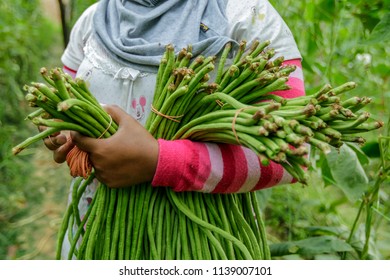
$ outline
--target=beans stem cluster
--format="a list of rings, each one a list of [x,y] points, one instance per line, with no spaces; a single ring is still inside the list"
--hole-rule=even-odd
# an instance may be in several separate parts
[[[355,97],[342,101],[341,94],[355,87],[355,82],[347,83],[336,88],[326,85],[314,95],[287,100],[271,93],[288,89],[287,81],[289,74],[295,70],[295,66],[282,66],[284,57],[274,58],[275,52],[269,46],[270,41],[254,42],[248,49],[244,40],[235,55],[232,54],[232,44],[227,44],[219,57],[192,57],[191,46],[176,53],[172,45],[167,46],[158,70],[152,111],[146,123],[146,128],[158,139],[190,139],[197,141],[238,144],[248,147],[258,154],[262,164],[266,165],[273,161],[279,163],[299,181],[305,184],[307,175],[303,168],[311,166],[306,157],[309,145],[317,147],[324,152],[328,152],[331,146],[338,147],[347,142],[365,142],[360,133],[382,127],[382,122],[369,121],[369,113],[360,111],[371,99]],[[86,176],[76,178],[73,183],[72,200],[66,211],[58,240],[57,258],[61,258],[61,250],[67,231],[71,248],[67,258],[88,259],[271,259],[261,213],[255,193],[212,194],[196,192],[175,192],[168,188],[156,188],[147,183],[120,189],[110,189],[101,182],[86,214],[81,217],[77,207],[86,188],[95,179],[93,170]],[[25,87],[27,102],[38,109],[28,116],[35,125],[47,125],[48,129],[27,139],[12,150],[16,154],[35,142],[61,130],[75,130],[91,137],[110,137],[118,128],[89,91],[84,81],[78,79],[74,80],[57,68],[48,73],[47,69],[42,69],[42,75],[48,84],[34,83]]]

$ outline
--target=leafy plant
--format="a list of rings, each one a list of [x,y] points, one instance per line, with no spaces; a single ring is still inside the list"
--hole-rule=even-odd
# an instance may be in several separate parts
[[[312,181],[308,188],[303,189],[296,186],[287,186],[271,190],[272,194],[268,199],[267,210],[267,222],[274,248],[294,248],[299,245],[304,248],[316,246],[318,250],[306,255],[305,249],[293,250],[279,250],[275,257],[290,258],[295,255],[299,258],[376,259],[390,259],[389,246],[383,246],[389,239],[390,214],[388,198],[389,174],[389,134],[388,130],[366,134],[367,143],[361,147],[352,145],[345,146],[325,156],[312,151],[311,158],[317,168],[310,170]],[[388,1],[366,1],[362,0],[348,1],[323,0],[307,1],[275,1],[270,1],[279,12],[292,30],[303,58],[304,75],[307,88],[314,89],[325,81],[331,83],[338,83],[353,79],[359,84],[354,93],[360,96],[368,96],[374,99],[368,110],[375,118],[385,120],[389,119],[388,108],[390,94],[389,85],[390,63],[387,59],[390,49],[388,45],[390,8]],[[334,250],[324,255],[317,243],[313,242],[313,237],[321,237],[326,239],[331,236],[349,245],[348,250]],[[308,32],[302,33],[303,28]]]
[[[0,89],[2,101],[0,105],[0,128],[2,132],[0,136],[0,229],[0,259],[13,258],[16,253],[9,253],[20,245],[20,233],[18,229],[11,227],[13,223],[28,213],[32,201],[38,201],[41,194],[34,189],[26,186],[33,168],[29,162],[22,158],[18,159],[12,156],[11,149],[15,141],[19,141],[29,134],[28,129],[18,129],[23,120],[27,109],[24,105],[23,96],[21,89],[23,84],[32,79],[37,77],[37,73],[42,61],[48,57],[51,40],[52,28],[47,22],[43,20],[39,8],[39,1],[26,1],[16,0],[18,1],[0,3],[0,54]]]

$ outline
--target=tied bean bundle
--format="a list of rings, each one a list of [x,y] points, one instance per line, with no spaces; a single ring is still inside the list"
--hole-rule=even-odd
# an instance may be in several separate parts
[[[326,152],[330,145],[338,147],[345,141],[363,142],[361,137],[352,135],[380,127],[380,122],[367,122],[368,114],[358,112],[370,99],[358,98],[341,101],[339,94],[354,87],[354,83],[349,83],[333,89],[328,85],[312,96],[286,100],[270,93],[274,91],[288,89],[286,83],[288,76],[295,68],[291,66],[281,66],[284,58],[271,59],[275,55],[268,42],[256,42],[246,51],[246,43],[242,42],[231,63],[226,63],[232,45],[227,44],[216,66],[216,57],[199,57],[192,59],[191,48],[183,49],[176,55],[172,46],[168,45],[159,67],[152,110],[145,127],[157,138],[172,139],[188,139],[245,145],[257,153],[265,165],[272,160],[280,163],[301,182],[305,182],[305,173],[301,167],[310,165],[304,156],[307,152],[306,143],[319,147]],[[59,259],[66,230],[71,247],[67,258],[88,259],[271,259],[260,210],[254,192],[238,194],[212,194],[193,192],[174,193],[170,188],[153,188],[149,183],[120,189],[110,189],[100,182],[94,198],[84,217],[80,217],[78,205],[87,185],[95,179],[92,171],[74,180],[72,192],[72,200],[67,209],[59,235],[57,257]],[[95,100],[82,80],[74,80],[55,68],[51,73],[42,72],[49,86],[37,83],[27,86],[26,99],[33,105],[41,108],[29,115],[34,124],[48,126],[47,130],[28,139],[14,148],[15,155],[27,146],[60,130],[75,130],[91,137],[109,137],[116,131],[117,126]],[[214,81],[210,82],[212,71],[216,72]]]

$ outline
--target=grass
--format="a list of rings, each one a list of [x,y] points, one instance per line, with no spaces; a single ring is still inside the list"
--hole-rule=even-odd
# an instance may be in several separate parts
[[[67,166],[54,163],[51,153],[45,148],[41,146],[34,149],[34,154],[31,159],[36,169],[31,176],[28,187],[39,192],[42,197],[42,201],[31,201],[29,208],[29,214],[11,225],[14,228],[19,228],[21,234],[18,238],[20,246],[15,247],[11,247],[8,258],[13,259],[54,259],[55,255],[55,246],[58,230],[62,220],[62,216],[65,209],[70,182]]]

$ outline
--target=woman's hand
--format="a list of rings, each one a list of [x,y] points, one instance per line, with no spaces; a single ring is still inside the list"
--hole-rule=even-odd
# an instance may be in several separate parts
[[[53,151],[53,158],[55,162],[59,163],[63,163],[66,159],[68,152],[72,149],[74,145],[72,142],[67,140],[71,138],[70,137],[69,133],[65,132],[60,132],[53,134],[43,140],[45,145],[49,150]],[[41,126],[38,130],[42,131],[47,128]]]
[[[123,110],[116,106],[105,106],[106,111],[108,112],[119,127],[117,132],[109,138],[103,139],[96,139],[84,136],[76,132],[71,132],[72,142],[82,150],[88,153],[95,170],[95,174],[98,180],[110,187],[124,187],[145,182],[152,181],[156,169],[158,157],[158,142],[145,128]]]

